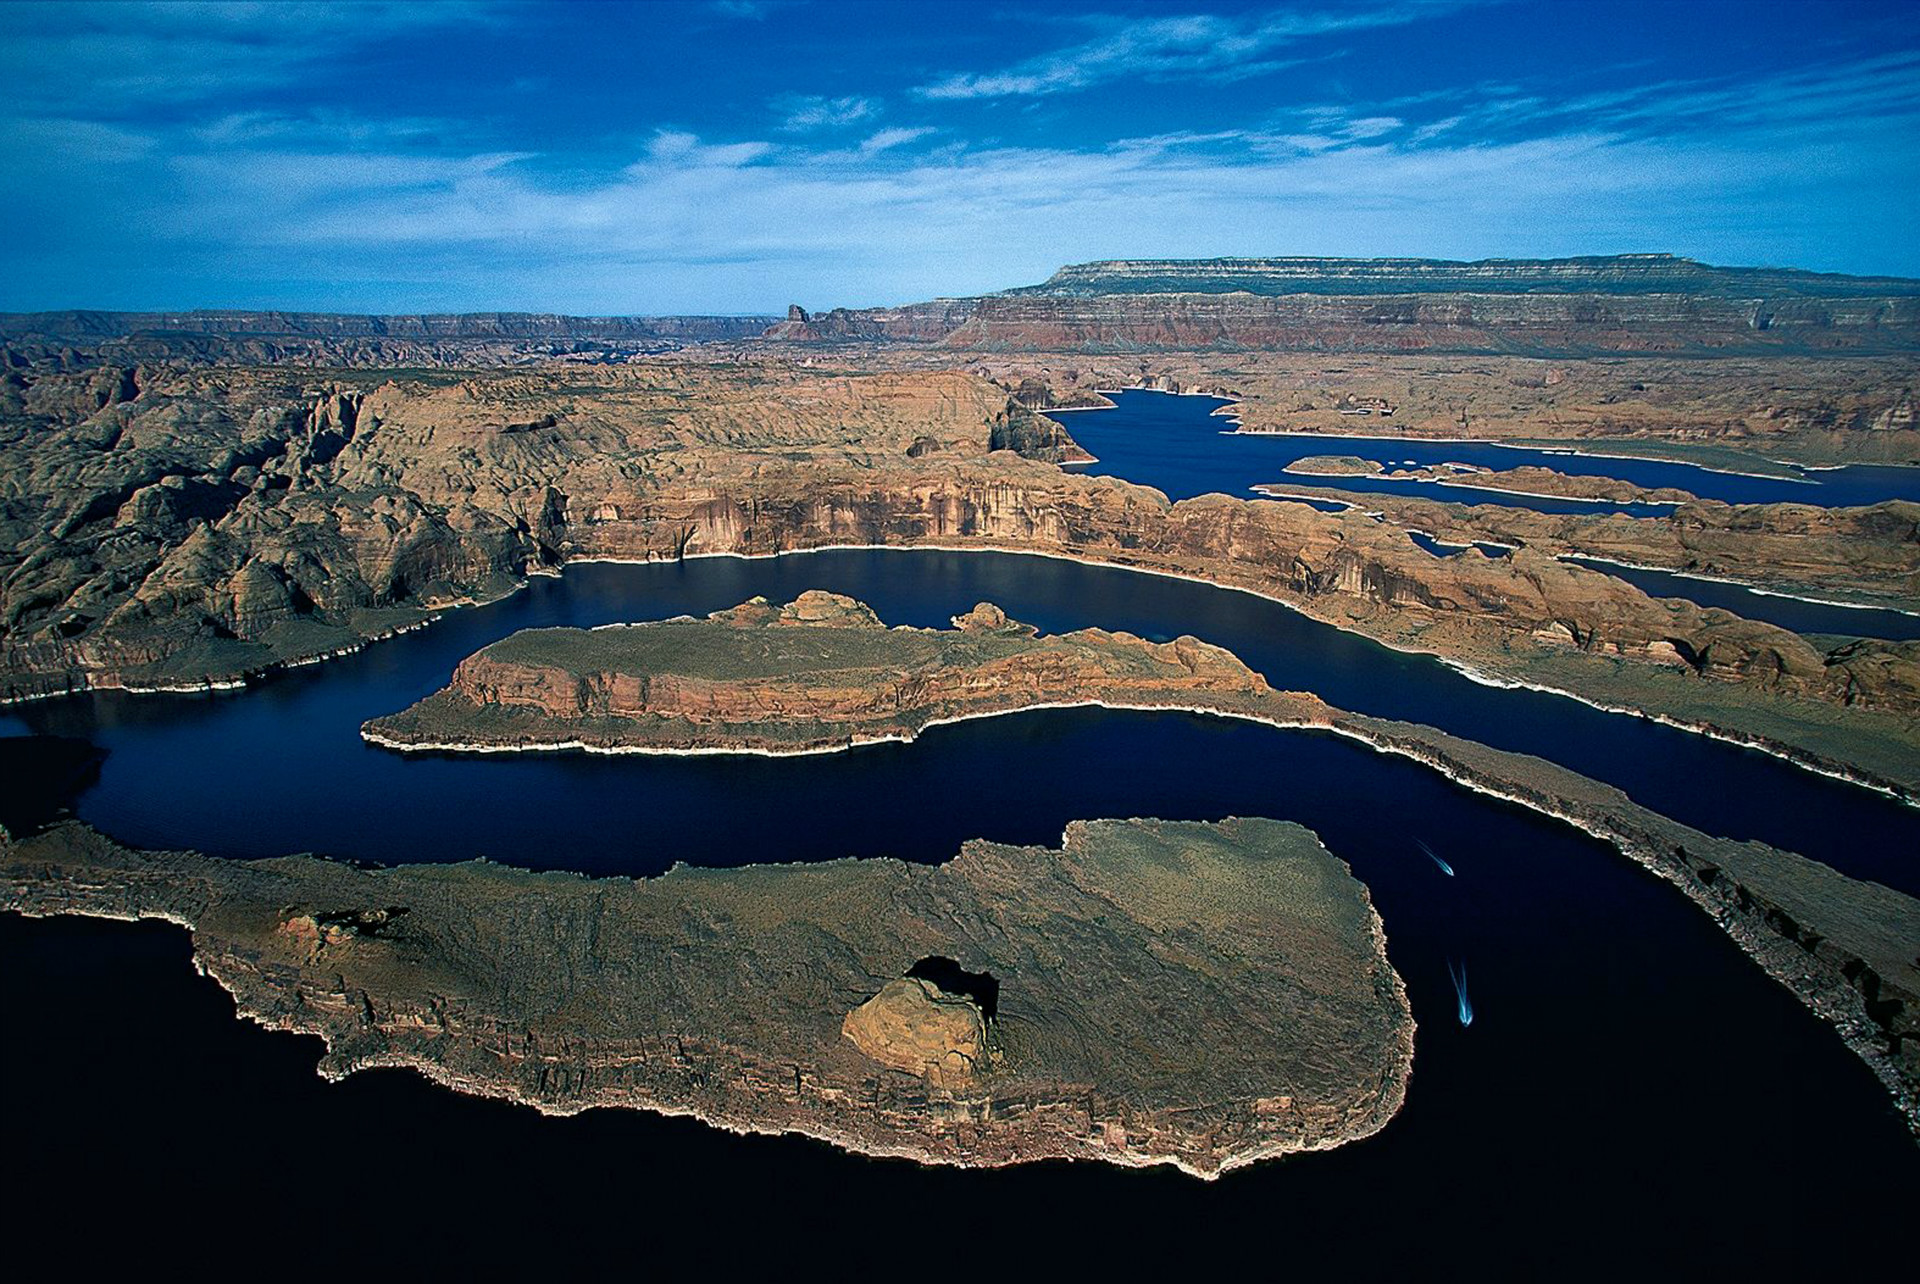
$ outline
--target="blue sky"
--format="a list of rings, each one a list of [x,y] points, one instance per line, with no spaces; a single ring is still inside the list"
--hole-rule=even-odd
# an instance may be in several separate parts
[[[1513,257],[1664,249],[1713,261],[1920,275],[1920,7],[1909,3],[1369,0],[1351,4],[813,4],[770,1],[545,5],[442,2],[407,4],[8,4],[0,44],[0,309],[274,307],[363,311],[528,310],[582,313],[756,312],[907,301],[1032,283],[1063,263],[1108,257],[1291,254]]]

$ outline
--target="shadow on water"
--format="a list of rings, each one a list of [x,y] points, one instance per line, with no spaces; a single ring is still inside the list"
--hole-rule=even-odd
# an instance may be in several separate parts
[[[0,826],[16,837],[37,833],[49,823],[70,813],[78,797],[97,783],[105,753],[86,740],[57,736],[0,736],[0,800]]]

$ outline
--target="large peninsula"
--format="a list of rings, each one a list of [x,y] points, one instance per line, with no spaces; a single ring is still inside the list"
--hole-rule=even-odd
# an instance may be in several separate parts
[[[0,846],[0,909],[173,920],[193,929],[197,964],[232,992],[242,1013],[272,1027],[321,1035],[330,1078],[373,1066],[409,1066],[459,1091],[516,1100],[556,1114],[612,1105],[691,1115],[735,1131],[804,1133],[859,1152],[979,1167],[1059,1157],[1170,1165],[1205,1178],[1267,1157],[1337,1145],[1380,1130],[1401,1105],[1413,1057],[1413,1018],[1366,889],[1303,827],[1250,818],[1214,824],[1124,820],[1072,824],[1058,850],[973,842],[939,867],[878,859],[711,870],[681,866],[658,878],[596,880],[475,863],[370,869],[308,857],[249,862],[127,849],[72,821]]]

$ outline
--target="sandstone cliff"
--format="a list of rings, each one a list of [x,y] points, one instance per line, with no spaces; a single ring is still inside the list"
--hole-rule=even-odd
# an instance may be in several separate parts
[[[1429,260],[1293,258],[1113,261],[1064,267],[1047,282],[969,300],[944,300],[904,308],[839,310],[813,317],[798,309],[767,335],[780,340],[930,340],[969,351],[1035,350],[1089,352],[1242,350],[1571,354],[1779,351],[1913,351],[1920,348],[1920,281],[1758,268],[1722,268],[1662,254],[1543,260],[1489,260],[1466,263]]]
[[[1463,354],[1589,355],[1598,353],[1905,352],[1920,350],[1920,296],[1881,296],[1847,299],[1729,299],[1695,295],[1495,294],[1346,295],[1127,294],[1084,296],[1026,295],[982,298],[969,318],[939,341],[946,347],[972,351],[1031,350],[1098,353],[1158,350],[1273,350],[1303,352],[1441,352]]]
[[[658,365],[619,370],[308,380],[291,371],[106,371],[24,378],[1,390],[13,407],[0,417],[0,517],[11,557],[0,561],[0,676],[14,698],[88,685],[163,686],[225,680],[284,661],[324,655],[462,603],[509,590],[519,575],[581,557],[672,558],[691,553],[761,553],[844,544],[927,544],[1025,549],[1203,578],[1275,596],[1323,619],[1526,682],[1545,663],[1591,698],[1633,705],[1660,672],[1689,677],[1687,721],[1774,719],[1749,698],[1798,700],[1787,722],[1803,726],[1845,706],[1855,745],[1875,743],[1873,709],[1909,720],[1920,703],[1920,662],[1899,648],[1824,652],[1793,634],[1724,613],[1653,600],[1614,578],[1525,550],[1510,559],[1435,559],[1367,517],[1213,495],[1171,506],[1158,492],[1024,458],[1070,441],[1056,425],[1040,441],[1003,430],[1030,412],[989,381],[953,372],[840,377],[773,365]]]
[[[1095,702],[1176,707],[1196,699],[1265,692],[1267,684],[1231,654],[1188,636],[1164,644],[1093,628],[1045,638],[984,602],[943,630],[888,628],[864,605],[839,595],[812,590],[780,608],[758,598],[700,620],[676,620],[597,629],[538,629],[519,632],[462,660],[447,687],[399,713],[369,721],[362,732],[370,741],[397,748],[490,750],[559,747],[628,751],[724,750],[799,754],[881,739],[911,739],[930,724],[1048,705]]]

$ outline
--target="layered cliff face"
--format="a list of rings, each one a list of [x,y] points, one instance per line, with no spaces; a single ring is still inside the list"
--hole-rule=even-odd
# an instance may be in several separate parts
[[[1920,657],[1886,646],[1824,652],[1796,635],[1721,612],[1656,601],[1611,577],[1526,551],[1510,559],[1434,558],[1365,516],[1217,496],[1171,505],[1150,489],[1070,474],[1019,454],[1056,445],[1002,432],[1029,412],[988,380],[952,372],[839,377],[773,364],[661,365],[625,369],[303,382],[294,372],[109,370],[18,379],[6,388],[0,505],[10,559],[0,560],[0,670],[12,698],[91,685],[168,686],[229,680],[276,663],[329,654],[458,604],[509,590],[519,575],[581,557],[671,558],[691,553],[766,553],[839,544],[934,544],[1031,550],[1206,579],[1271,595],[1323,619],[1526,682],[1543,663],[1589,697],[1635,705],[1657,674],[1684,674],[1694,686],[1669,689],[1689,721],[1758,717],[1742,701],[1773,695],[1908,717],[1920,704]]]
[[[363,732],[369,740],[395,748],[472,749],[583,747],[613,751],[738,750],[794,754],[882,739],[910,739],[929,724],[1059,703],[1179,705],[1182,701],[1265,692],[1267,683],[1228,653],[1187,636],[1162,645],[1096,628],[1043,638],[986,602],[954,620],[952,630],[888,629],[864,604],[815,590],[780,608],[757,599],[705,618],[590,630],[544,629],[520,632],[461,661],[448,687],[402,712],[369,721]]]
[[[1920,350],[1920,281],[1754,268],[1726,268],[1655,254],[1547,260],[1437,261],[1433,260],[1291,258],[1113,261],[1064,267],[1045,283],[966,300],[944,300],[902,308],[846,310],[812,316],[797,308],[766,336],[786,341],[937,341],[946,348],[980,352],[1261,351],[1575,355],[1608,353],[1909,352]]]
[[[1762,296],[1854,298],[1920,296],[1920,281],[1906,278],[1850,276],[1788,269],[1715,266],[1668,254],[1653,253],[1544,259],[1492,259],[1471,261],[1395,258],[1256,257],[1179,260],[1112,260],[1065,266],[1040,285],[1005,291],[1010,295],[1078,295],[1219,293],[1351,295],[1433,293],[1661,294],[1737,298]]]
[[[1584,355],[1600,353],[1872,352],[1920,350],[1920,297],[1733,299],[1697,295],[1519,294],[1284,295],[1131,294],[983,297],[969,318],[940,341],[949,348],[972,351],[1030,350],[1097,353],[1168,350]]]
[[[71,368],[86,364],[279,364],[334,367],[428,368],[461,365],[515,365],[540,360],[593,364],[616,363],[693,344],[757,337],[770,321],[765,317],[573,317],[547,314],[495,313],[424,315],[375,315],[218,311],[140,313],[77,311],[0,314],[0,367]]]
[[[924,543],[1027,548],[1162,571],[1253,589],[1377,635],[1479,660],[1567,652],[1632,659],[1774,691],[1907,713],[1920,708],[1920,659],[1893,643],[1846,655],[1829,655],[1794,633],[1713,609],[1655,599],[1607,575],[1524,548],[1509,558],[1432,558],[1400,533],[1359,513],[1323,514],[1302,506],[1207,496],[1170,505],[1155,492],[1110,479],[955,465],[888,483],[851,474],[762,475],[751,501],[721,495],[645,505],[616,522],[589,523],[571,531],[578,548],[605,556],[672,556],[675,550],[761,553],[851,543]]]
[[[1060,452],[1063,435],[985,382],[960,376],[812,379],[774,368],[602,371],[583,384],[556,374],[309,382],[294,372],[107,369],[78,374],[14,375],[0,390],[0,654],[11,695],[36,690],[31,673],[168,685],[319,653],[420,621],[436,609],[508,591],[527,570],[559,563],[568,525],[605,518],[630,496],[711,476],[747,484],[759,467],[905,461],[913,449],[948,459],[989,453],[1011,424],[1038,423],[1007,445]]]

